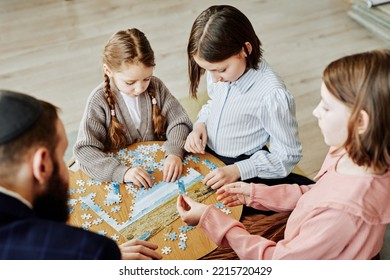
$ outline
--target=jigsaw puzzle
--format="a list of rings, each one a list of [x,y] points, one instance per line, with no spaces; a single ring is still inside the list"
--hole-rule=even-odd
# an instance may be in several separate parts
[[[100,182],[89,178],[79,170],[70,180],[76,183],[71,184],[69,204],[69,210],[73,212],[75,207],[79,207],[84,212],[78,219],[82,222],[78,222],[84,229],[93,230],[101,234],[106,235],[117,241],[119,236],[114,232],[118,232],[128,240],[135,238],[146,240],[169,225],[179,217],[176,208],[177,194],[185,193],[197,201],[201,202],[215,191],[202,184],[203,175],[218,167],[218,165],[201,156],[187,155],[183,161],[183,169],[182,176],[175,182],[162,182],[162,170],[165,150],[163,146],[152,141],[151,144],[136,144],[127,149],[123,149],[109,155],[116,158],[123,164],[132,167],[139,166],[145,169],[150,175],[155,183],[149,188],[145,188],[131,184],[120,184],[116,182]],[[113,233],[109,233],[99,227],[102,223],[106,223],[114,229]],[[181,241],[180,249],[185,250],[185,244],[184,235],[176,238]],[[174,238],[174,234],[170,238]]]

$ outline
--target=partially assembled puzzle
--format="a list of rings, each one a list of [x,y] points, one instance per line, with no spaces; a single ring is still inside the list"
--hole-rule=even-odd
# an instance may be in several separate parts
[[[150,144],[137,144],[131,149],[123,149],[109,155],[118,159],[123,165],[134,167],[139,166],[145,169],[150,175],[154,183],[150,188],[137,186],[131,183],[123,184],[116,182],[101,182],[88,178],[85,174],[76,178],[71,183],[69,205],[69,211],[73,212],[75,207],[79,207],[81,215],[78,219],[82,221],[81,226],[85,229],[93,230],[103,235],[107,235],[118,242],[120,236],[116,234],[109,235],[105,230],[97,230],[104,221],[128,240],[135,238],[146,240],[161,230],[165,230],[167,240],[180,242],[179,248],[184,250],[186,246],[186,231],[193,227],[182,228],[177,231],[169,230],[169,225],[179,217],[176,208],[176,201],[178,194],[185,193],[195,200],[201,202],[214,192],[212,189],[202,184],[203,175],[219,167],[208,159],[202,159],[202,156],[187,155],[183,161],[183,171],[181,177],[175,182],[162,182],[162,172],[165,150],[162,144],[152,143]],[[222,205],[215,205],[227,214],[231,211]],[[170,249],[164,248],[162,254],[168,254]]]

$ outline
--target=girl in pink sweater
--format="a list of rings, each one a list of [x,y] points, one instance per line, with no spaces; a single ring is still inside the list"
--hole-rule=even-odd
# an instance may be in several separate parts
[[[390,112],[387,107],[390,102],[390,50],[377,50],[344,57],[329,64],[323,74],[320,103],[313,112],[318,122],[326,143],[331,148],[313,185],[279,185],[270,187],[262,184],[250,184],[239,182],[228,184],[217,191],[218,199],[230,207],[243,204],[260,210],[285,211],[292,211],[287,222],[283,241],[275,242],[259,236],[249,234],[241,223],[232,219],[213,206],[198,203],[186,196],[180,195],[177,201],[177,208],[182,219],[189,225],[197,225],[220,247],[231,247],[241,259],[370,259],[377,255],[382,247],[386,226],[390,221],[390,129]]]

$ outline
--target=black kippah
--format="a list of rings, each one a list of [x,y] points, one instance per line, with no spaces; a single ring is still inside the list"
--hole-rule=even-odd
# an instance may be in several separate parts
[[[16,92],[4,90],[0,90],[0,144],[3,144],[16,138],[26,131],[37,121],[41,114],[43,109],[40,101],[31,96],[24,94]]]

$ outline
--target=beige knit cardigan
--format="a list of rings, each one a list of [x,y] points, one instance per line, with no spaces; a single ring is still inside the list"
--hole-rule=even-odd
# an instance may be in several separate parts
[[[111,119],[110,109],[106,100],[104,92],[104,85],[103,83],[93,90],[88,99],[85,111],[80,124],[77,140],[73,149],[75,157],[80,164],[81,169],[93,179],[101,181],[108,181],[123,182],[126,171],[130,168],[122,164],[116,159],[107,153],[108,147],[108,130]],[[156,77],[152,77],[151,82],[156,90],[156,100],[162,114],[166,116],[167,120],[166,139],[164,146],[166,149],[166,155],[173,154],[183,158],[185,141],[187,136],[192,131],[192,123],[186,112],[179,102],[169,91],[162,81]],[[152,110],[152,104],[150,96],[146,93],[140,95],[139,100],[141,115],[141,123],[139,131],[136,129],[124,100],[112,81],[111,84],[112,91],[116,100],[115,113],[120,123],[124,125],[126,133],[126,146],[127,146],[139,141],[149,141],[158,140],[153,131]]]

